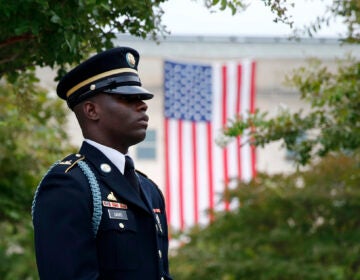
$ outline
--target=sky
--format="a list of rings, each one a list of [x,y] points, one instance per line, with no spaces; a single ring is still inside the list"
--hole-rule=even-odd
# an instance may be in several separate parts
[[[289,36],[292,30],[285,24],[273,22],[274,14],[271,13],[270,8],[265,6],[262,0],[248,0],[252,3],[245,12],[232,16],[230,11],[220,11],[215,13],[204,7],[202,0],[170,0],[162,5],[165,12],[163,16],[163,22],[173,35],[215,35],[238,36]],[[297,27],[301,27],[306,24],[315,20],[317,16],[323,14],[327,3],[332,2],[331,0],[292,0],[296,3],[295,8],[289,8]],[[345,28],[341,23],[334,23],[320,31],[315,37],[338,37],[340,32],[344,32]]]

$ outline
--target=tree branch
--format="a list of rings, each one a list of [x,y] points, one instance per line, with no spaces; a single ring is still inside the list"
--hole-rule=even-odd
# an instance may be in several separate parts
[[[16,43],[28,40],[31,40],[35,38],[36,37],[32,34],[22,34],[24,35],[16,36],[9,38],[2,42],[0,42],[0,48],[4,48],[12,45]]]

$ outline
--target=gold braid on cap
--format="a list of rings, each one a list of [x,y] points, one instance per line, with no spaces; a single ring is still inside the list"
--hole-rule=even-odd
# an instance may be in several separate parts
[[[139,73],[134,69],[128,68],[122,68],[120,69],[116,69],[108,71],[102,73],[89,78],[76,85],[67,91],[66,96],[68,97],[76,91],[82,87],[90,83],[100,79],[103,78],[113,75],[126,72],[131,72],[137,74]]]

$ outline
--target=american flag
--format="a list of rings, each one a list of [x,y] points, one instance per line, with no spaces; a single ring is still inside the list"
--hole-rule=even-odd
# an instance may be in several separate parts
[[[215,143],[229,119],[242,115],[244,118],[250,112],[254,112],[255,106],[255,61],[245,60],[240,62],[231,62],[210,64],[186,63],[171,61],[164,61],[165,115],[165,194],[167,202],[167,213],[170,225],[177,230],[183,230],[196,224],[207,224],[211,218],[207,210],[211,209],[220,210],[230,210],[229,202],[219,203],[220,196],[227,188],[231,188],[235,179],[249,180],[255,176],[255,149],[247,143],[249,139],[246,135],[233,141],[224,148]]]

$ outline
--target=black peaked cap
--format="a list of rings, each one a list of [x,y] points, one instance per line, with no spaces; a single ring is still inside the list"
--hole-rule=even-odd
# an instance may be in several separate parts
[[[143,88],[139,77],[137,69],[139,61],[139,55],[137,51],[128,47],[117,47],[95,55],[80,64],[65,75],[60,81],[57,87],[57,93],[59,97],[67,101],[68,106],[72,109],[79,103],[87,98],[100,92],[112,94],[129,95],[134,95],[143,100],[150,99],[154,96],[150,92]]]

